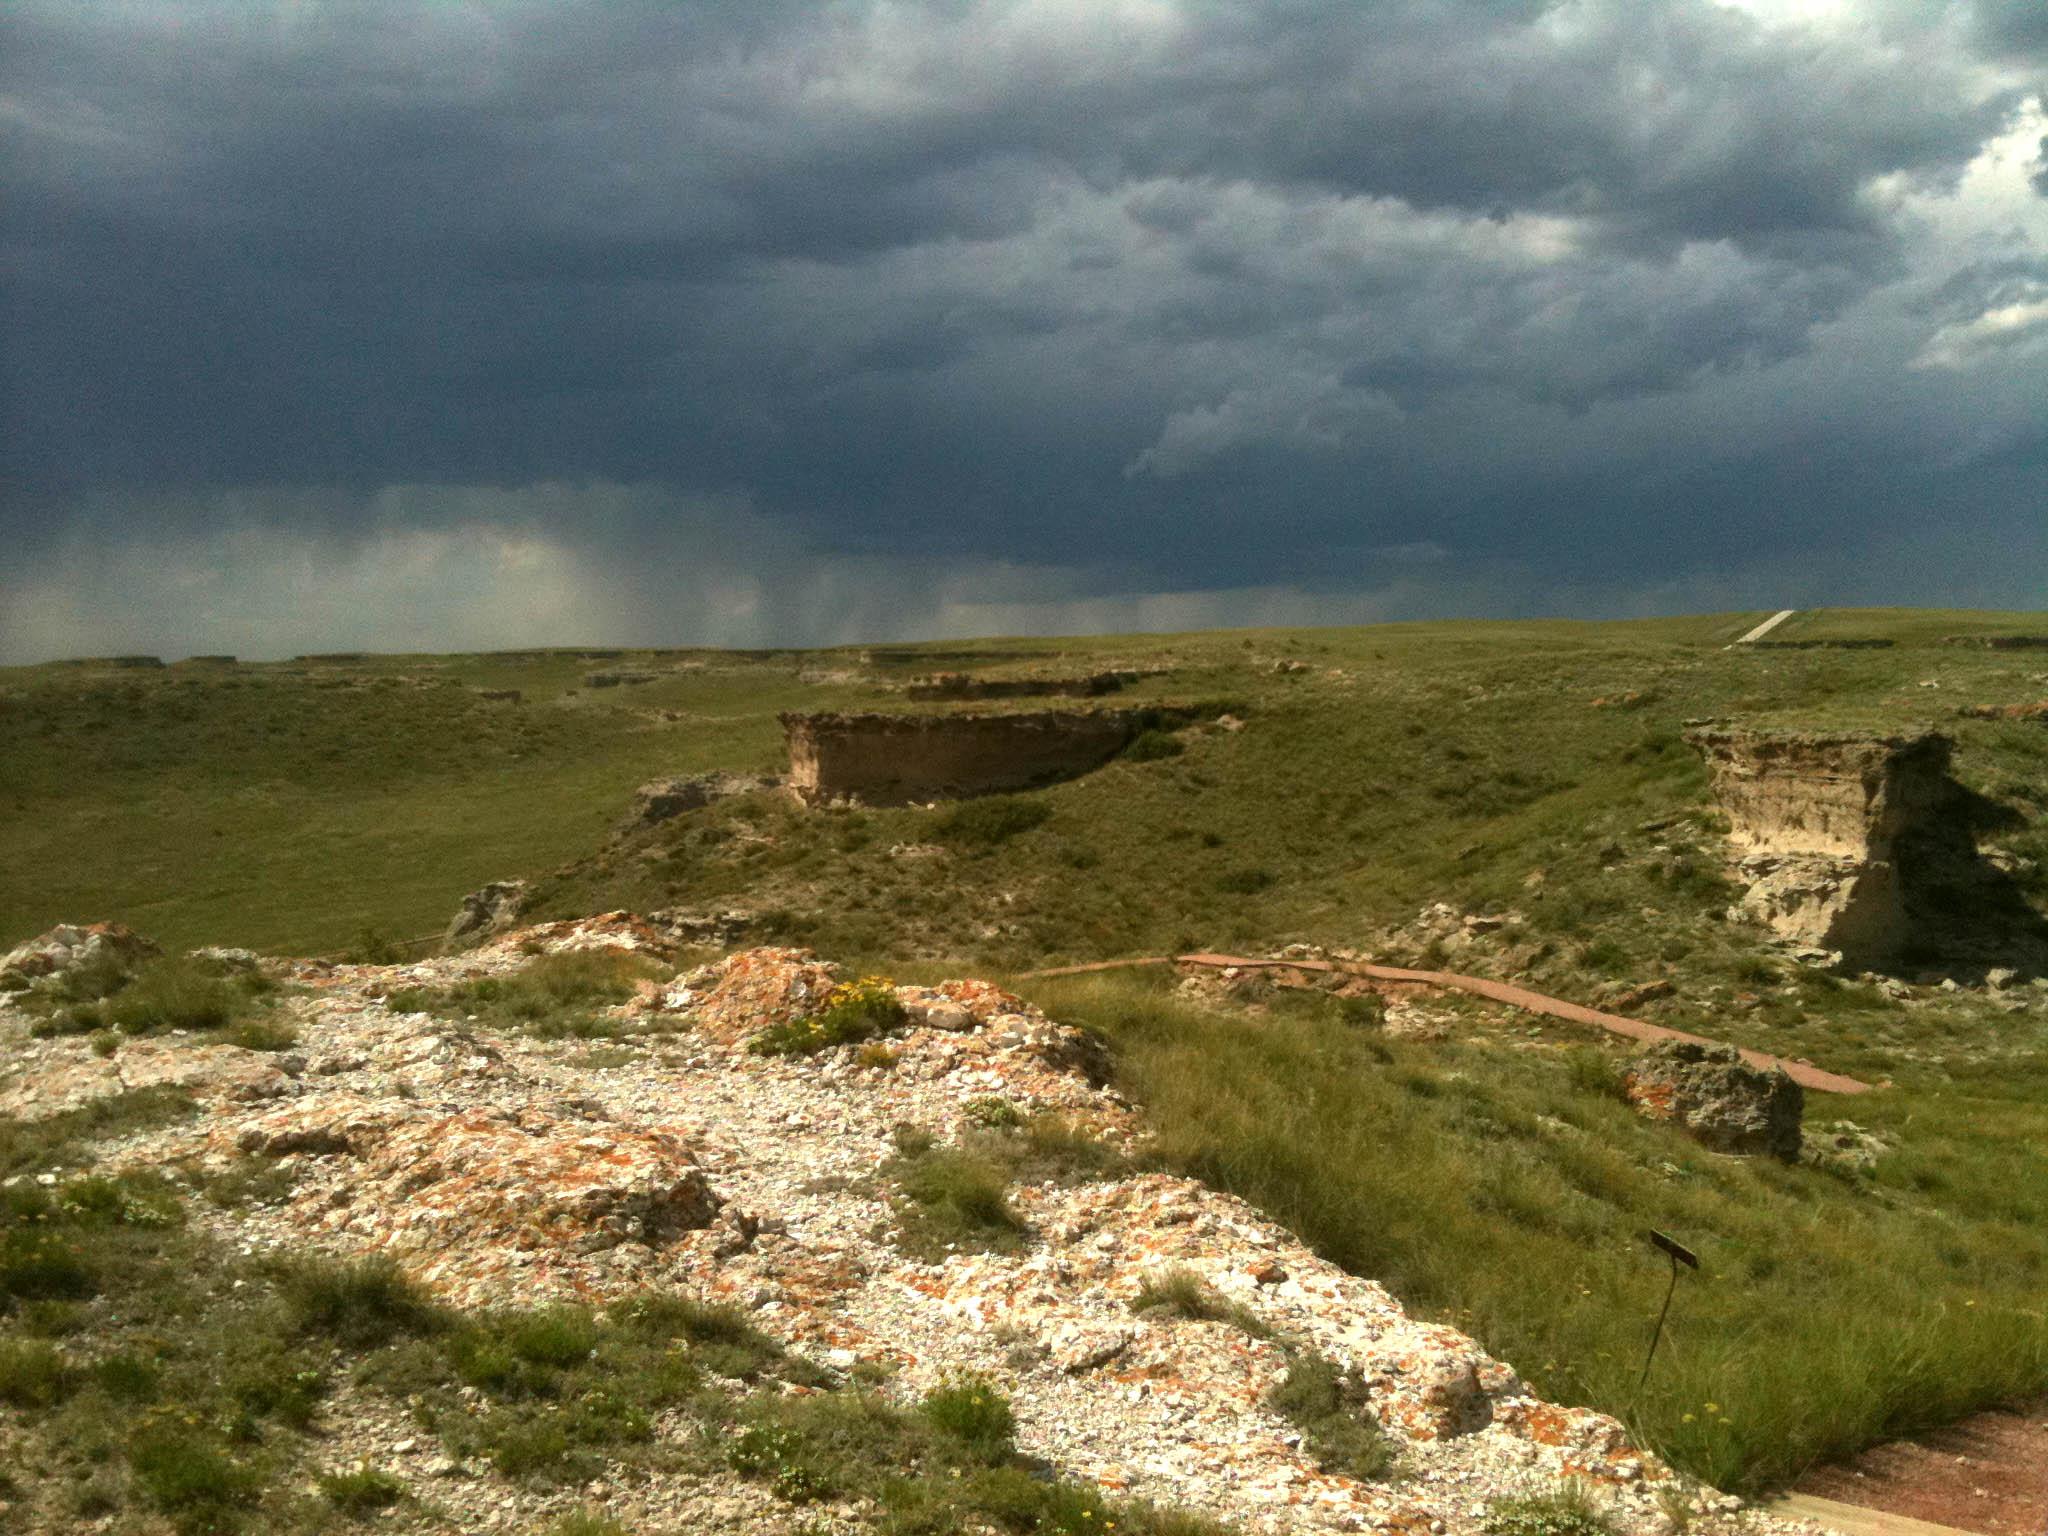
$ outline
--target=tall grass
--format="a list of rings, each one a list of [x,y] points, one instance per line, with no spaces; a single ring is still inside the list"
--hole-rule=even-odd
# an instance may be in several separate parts
[[[1139,975],[1043,981],[1029,990],[1054,1016],[1099,1027],[1115,1045],[1128,1091],[1145,1103],[1167,1163],[1257,1203],[1343,1267],[1383,1280],[1410,1305],[1467,1329],[1550,1396],[1616,1413],[1674,1463],[1719,1485],[1751,1490],[1784,1481],[1817,1459],[2048,1387],[2048,1190],[2035,1149],[2003,1142],[1995,1107],[1959,1097],[1894,1091],[1886,1110],[1916,1149],[1868,1181],[1711,1156],[1671,1129],[1638,1120],[1567,1055],[1476,1042],[1425,1046],[1379,1041],[1334,1023],[1273,1017],[1255,1028],[1184,1005]],[[1641,1236],[1651,1226],[1673,1231],[1704,1255],[1703,1271],[1684,1279],[1648,1387],[1636,1386],[1667,1271]]]

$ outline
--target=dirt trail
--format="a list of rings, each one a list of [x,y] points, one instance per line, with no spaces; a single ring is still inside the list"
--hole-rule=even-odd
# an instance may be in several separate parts
[[[1864,1536],[1853,1521],[1882,1536],[1887,1532],[1871,1520],[1892,1520],[1892,1534],[1900,1536],[1895,1522],[1928,1522],[1988,1536],[2038,1536],[2048,1529],[2048,1397],[2013,1409],[1988,1411],[1916,1437],[1877,1445],[1844,1463],[1812,1470],[1796,1484],[1792,1496],[1779,1507],[1781,1513],[1811,1517],[1856,1536]],[[1832,1502],[1835,1511],[1826,1513],[1799,1506]]]
[[[1510,984],[1448,972],[1391,967],[1358,962],[1263,959],[1212,953],[1191,953],[1178,956],[1099,962],[1029,972],[1028,976],[1046,978],[1133,967],[1167,965],[1306,971],[1360,976],[1367,979],[1441,987],[1485,997],[1531,1013],[1599,1027],[1611,1033],[1642,1041],[1678,1040],[1704,1044],[1721,1044],[1697,1035],[1585,1007]],[[1869,1090],[1869,1084],[1813,1066],[1810,1062],[1790,1060],[1743,1048],[1742,1059],[1763,1070],[1780,1069],[1805,1089],[1842,1094],[1859,1094]]]

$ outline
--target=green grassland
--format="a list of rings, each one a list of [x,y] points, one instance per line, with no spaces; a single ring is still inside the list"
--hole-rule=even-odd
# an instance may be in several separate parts
[[[1744,1489],[1777,1484],[1814,1459],[2048,1385],[2048,1000],[1978,986],[1987,965],[2026,954],[2048,909],[2048,724],[1958,713],[2048,698],[2048,651],[1992,649],[1988,637],[2048,633],[2043,614],[1828,611],[1795,615],[1764,648],[1727,648],[1761,613],[1609,624],[1495,623],[941,644],[802,654],[436,657],[129,671],[58,666],[0,672],[0,945],[64,919],[118,918],[174,946],[224,942],[295,953],[343,950],[364,931],[427,935],[484,879],[530,877],[545,916],[616,907],[750,910],[765,937],[809,943],[866,971],[1013,975],[1067,961],[1310,942],[1492,975],[1595,1004],[1645,981],[1671,984],[1643,1017],[1817,1063],[1881,1086],[1852,1100],[1809,1096],[1808,1125],[1850,1118],[1884,1149],[1871,1167],[1759,1164],[1712,1156],[1617,1102],[1612,1043],[1455,998],[1447,1040],[1394,1040],[1322,1000],[1198,1005],[1155,972],[1014,983],[1057,1016],[1096,1027],[1159,1133],[1159,1157],[1266,1207],[1330,1256],[1474,1333],[1550,1396],[1616,1411],[1687,1469]],[[1912,995],[1802,967],[1726,910],[1735,896],[1703,767],[1681,732],[1703,718],[1785,730],[1948,731],[1997,908],[1956,907],[1903,967]],[[1174,742],[1044,790],[953,806],[805,811],[776,794],[743,795],[614,839],[636,784],[659,775],[780,769],[782,709],[904,708],[899,682],[933,669],[1063,674],[1112,666],[1159,669],[1112,702],[1225,706],[1243,725],[1190,724]],[[1639,1235],[1655,1225],[1701,1250],[1648,1389],[1634,1387],[1663,1275]],[[1450,951],[1414,919],[1430,903],[1513,917],[1488,939]],[[643,686],[589,687],[588,673],[655,671]]]

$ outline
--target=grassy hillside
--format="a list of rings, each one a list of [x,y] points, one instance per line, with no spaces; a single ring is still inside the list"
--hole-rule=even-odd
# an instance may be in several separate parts
[[[2048,651],[1990,648],[1988,637],[2048,633],[2044,615],[1834,612],[1795,615],[1765,648],[1726,648],[1763,613],[1615,624],[1501,623],[951,644],[818,654],[439,657],[151,671],[56,667],[0,672],[0,944],[67,918],[117,917],[172,944],[239,943],[294,953],[343,949],[362,933],[429,934],[486,878],[534,876],[546,914],[616,906],[752,910],[762,930],[894,974],[1025,970],[1072,960],[1306,941],[1502,976],[1592,1003],[1655,980],[1671,990],[1631,1011],[1880,1083],[1856,1100],[1810,1099],[1809,1124],[1851,1117],[1879,1154],[1871,1170],[1753,1165],[1709,1156],[1616,1103],[1611,1045],[1466,1001],[1444,1002],[1448,1039],[1395,1041],[1313,1006],[1199,1007],[1146,974],[1020,983],[1051,1011],[1105,1032],[1170,1161],[1266,1206],[1331,1255],[1477,1334],[1550,1394],[1620,1412],[1690,1470],[1751,1486],[1878,1435],[2048,1386],[2048,998],[1971,985],[2048,910],[2048,724],[1960,716],[1962,706],[2048,699]],[[1721,824],[1683,726],[1702,717],[1783,729],[1946,730],[2006,914],[1949,913],[1979,948],[1967,959],[1932,937],[1904,968],[1910,992],[1800,968],[1751,926],[1732,921]],[[1192,725],[1167,750],[1028,795],[925,809],[803,811],[775,794],[738,797],[610,842],[635,785],[657,775],[781,766],[780,709],[904,708],[899,683],[927,670],[1069,672],[1112,665],[1159,669],[1118,701],[1227,704],[1243,726]],[[1651,1224],[1676,1231],[1706,1255],[1648,1392],[1633,1387],[1662,1279],[1639,1234]],[[1484,941],[1453,948],[1416,914],[1434,902],[1511,919]],[[591,673],[655,672],[646,684],[591,687]]]

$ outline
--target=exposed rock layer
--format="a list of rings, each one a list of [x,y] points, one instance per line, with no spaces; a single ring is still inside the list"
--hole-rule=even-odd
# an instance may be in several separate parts
[[[887,805],[1021,789],[1078,775],[1097,767],[1121,750],[1141,729],[1144,716],[1137,711],[1044,711],[1025,713],[936,715],[842,714],[783,714],[790,757],[789,789],[800,799],[813,804],[842,799]]]
[[[905,691],[912,700],[978,700],[1040,696],[1097,697],[1118,691],[1142,675],[1134,671],[1106,671],[1077,677],[1026,677],[989,678],[960,673],[940,673],[911,682]]]
[[[1906,935],[1906,912],[1897,859],[1900,842],[1941,815],[1950,798],[1948,765],[1953,743],[1945,736],[1867,737],[1773,734],[1733,730],[1699,730],[1687,737],[1707,758],[1716,798],[1731,819],[1730,841],[1742,852],[1741,869],[1749,884],[1741,910],[1786,937],[1867,964],[1881,963],[1897,952]]]

